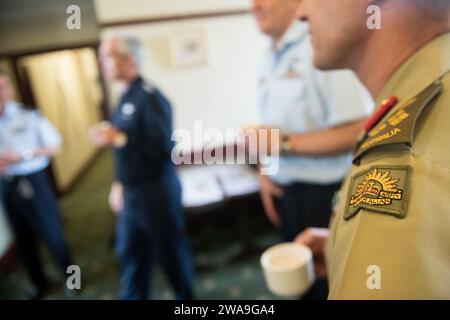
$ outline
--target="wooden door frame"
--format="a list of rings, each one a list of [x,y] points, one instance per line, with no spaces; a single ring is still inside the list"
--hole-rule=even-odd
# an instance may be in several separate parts
[[[102,93],[102,100],[100,106],[102,119],[110,119],[110,112],[109,105],[106,82],[101,71],[98,54],[98,50],[100,42],[96,42],[82,43],[71,46],[42,48],[42,49],[20,52],[12,54],[0,54],[0,59],[5,59],[10,63],[14,77],[15,77],[18,92],[24,105],[40,109],[36,102],[35,95],[32,87],[27,76],[25,78],[21,69],[20,71],[19,60],[27,56],[49,53],[66,50],[74,50],[78,49],[89,48],[94,50],[98,69],[99,80]],[[64,192],[57,187],[55,176],[54,177],[52,162],[46,170],[50,178],[50,180],[58,196],[60,196],[65,192],[69,191],[82,177],[87,168],[96,160],[98,154],[97,152],[85,165],[81,167],[75,178]]]

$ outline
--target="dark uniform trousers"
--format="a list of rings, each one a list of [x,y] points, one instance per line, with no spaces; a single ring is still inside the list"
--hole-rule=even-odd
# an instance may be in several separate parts
[[[150,298],[152,279],[151,275],[158,260],[176,294],[176,299],[183,300],[189,300],[193,298],[193,281],[194,276],[192,260],[184,220],[184,215],[181,204],[181,186],[177,176],[175,170],[168,170],[163,176],[153,181],[143,182],[125,187],[124,209],[118,220],[116,238],[116,250],[122,266],[122,273],[120,298],[130,300],[141,300]]]
[[[281,236],[283,241],[289,242],[294,240],[297,235],[309,227],[324,228],[328,228],[332,211],[332,202],[335,192],[340,189],[341,183],[326,185],[322,185],[306,183],[294,183],[289,185],[281,187],[285,193],[283,197],[274,199],[276,207],[280,215],[282,221]],[[326,299],[328,295],[327,279],[317,280],[310,290],[302,299],[307,300],[319,300]]]
[[[48,281],[45,275],[38,250],[38,238],[46,244],[55,260],[65,279],[67,267],[72,264],[67,244],[63,234],[61,219],[57,201],[47,177],[44,171],[24,176],[1,179],[1,192],[7,214],[16,239],[17,248],[32,281],[37,288],[43,288],[48,285]],[[29,195],[24,195],[25,191]]]

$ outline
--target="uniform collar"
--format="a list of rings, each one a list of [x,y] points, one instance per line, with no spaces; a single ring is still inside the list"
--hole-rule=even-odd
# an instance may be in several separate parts
[[[424,46],[405,62],[394,74],[383,88],[377,98],[377,105],[381,105],[382,101],[392,96],[396,96],[400,102],[410,99],[417,95],[434,81],[450,70],[450,31],[436,38]]]
[[[123,98],[127,97],[133,90],[136,86],[137,86],[143,81],[141,76],[139,74],[130,84],[123,94]]]
[[[141,76],[139,75],[137,75],[136,79],[133,81],[130,87],[133,87],[140,84],[143,80]]]
[[[308,24],[304,22],[301,22],[297,20],[295,20],[284,34],[280,41],[279,41],[275,47],[274,51],[277,52],[283,51],[285,48],[293,44],[299,43],[300,42],[304,39],[308,32]]]

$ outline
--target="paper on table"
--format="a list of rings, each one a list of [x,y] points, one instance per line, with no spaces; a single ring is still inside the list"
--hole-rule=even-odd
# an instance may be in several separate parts
[[[183,192],[182,200],[184,207],[197,207],[215,203],[224,200],[225,196],[224,192],[223,192],[215,174],[214,166],[196,166],[194,167],[190,167],[184,168],[179,171],[179,174],[182,186]]]
[[[257,174],[246,165],[203,165],[201,166],[191,166],[180,169],[179,173],[183,191],[183,205],[186,207],[196,207],[203,206],[219,202],[229,197],[243,196],[254,193],[259,191],[259,182]]]
[[[216,171],[216,175],[220,181],[223,190],[226,196],[229,197],[241,196],[251,194],[259,191],[259,182],[257,174],[246,165],[217,165],[215,169]]]

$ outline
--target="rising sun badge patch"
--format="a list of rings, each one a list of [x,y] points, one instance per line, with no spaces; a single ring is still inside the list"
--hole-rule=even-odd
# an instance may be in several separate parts
[[[375,213],[391,215],[400,218],[405,218],[409,199],[409,183],[411,168],[408,166],[375,166],[356,174],[351,180],[344,219],[348,220],[355,216],[362,208]]]

